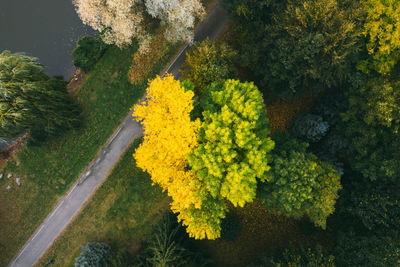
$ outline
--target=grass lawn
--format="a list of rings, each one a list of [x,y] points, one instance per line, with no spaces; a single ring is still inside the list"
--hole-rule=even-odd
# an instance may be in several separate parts
[[[150,53],[159,53],[158,60],[153,63],[142,81],[132,85],[129,81],[128,72],[132,64],[132,59],[137,49],[136,45],[121,51],[115,47],[111,47],[88,75],[81,86],[74,93],[74,97],[81,105],[83,109],[83,126],[79,129],[70,131],[62,136],[50,139],[38,147],[25,147],[12,159],[8,161],[3,171],[5,177],[9,172],[13,174],[12,179],[2,178],[0,184],[0,266],[6,266],[36,229],[55,205],[59,197],[63,195],[93,158],[128,113],[130,108],[144,93],[148,79],[159,73],[178,51],[180,44],[172,45],[166,42],[158,50]],[[18,187],[15,182],[15,177],[20,177],[22,181],[22,186]],[[11,191],[6,190],[7,185],[12,185]]]
[[[55,266],[73,266],[75,258],[80,254],[81,246],[89,242],[93,242],[97,241],[106,242],[111,245],[114,253],[118,253],[127,249],[130,253],[134,254],[137,250],[141,240],[148,238],[151,233],[153,223],[157,222],[161,218],[163,213],[168,209],[169,199],[166,194],[162,192],[160,187],[151,185],[151,180],[149,176],[136,167],[132,153],[134,149],[139,143],[141,139],[137,139],[128,149],[114,169],[111,174],[82,211],[73,222],[65,230],[38,263],[38,267],[55,258]]]

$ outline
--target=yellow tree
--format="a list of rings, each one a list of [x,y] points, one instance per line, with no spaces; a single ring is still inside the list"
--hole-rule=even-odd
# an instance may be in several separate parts
[[[172,199],[171,208],[174,212],[179,213],[178,218],[186,226],[190,236],[200,239],[206,238],[214,239],[220,236],[220,221],[225,215],[226,206],[222,198],[214,197],[210,195],[201,181],[197,179],[194,173],[188,169],[187,156],[197,144],[197,135],[200,124],[199,120],[191,121],[190,113],[193,109],[193,91],[185,89],[179,81],[174,80],[173,76],[168,75],[164,78],[158,77],[150,82],[147,92],[147,99],[141,104],[135,106],[133,115],[137,121],[142,123],[144,128],[144,140],[135,152],[134,156],[138,166],[149,173],[153,181],[162,187]],[[190,87],[190,83],[186,83],[186,87]]]

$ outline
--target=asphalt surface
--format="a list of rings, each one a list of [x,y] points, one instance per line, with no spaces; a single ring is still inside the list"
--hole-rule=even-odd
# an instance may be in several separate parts
[[[140,124],[133,120],[131,112],[117,129],[94,161],[88,167],[86,172],[80,176],[78,180],[63,198],[59,200],[56,206],[41,225],[27,242],[19,253],[12,261],[9,266],[29,267],[34,265],[46,251],[60,234],[80,211],[82,207],[107,177],[113,167],[118,161],[120,157],[134,140],[143,134],[143,130]],[[228,18],[225,12],[220,8],[216,6],[196,29],[194,41],[200,41],[206,38],[214,39],[227,23]],[[173,74],[177,79],[179,76],[179,69],[185,59],[185,53],[189,46],[188,44],[178,53],[173,62],[165,72]],[[54,264],[57,265],[56,259]]]

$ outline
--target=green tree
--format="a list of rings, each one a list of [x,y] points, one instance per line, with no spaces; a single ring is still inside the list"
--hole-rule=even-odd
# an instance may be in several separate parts
[[[192,81],[196,90],[201,90],[205,87],[213,82],[220,81],[230,78],[235,78],[235,66],[234,64],[238,53],[231,48],[231,47],[224,43],[220,42],[214,42],[208,39],[207,39],[202,42],[195,45],[186,53],[186,59],[181,70],[180,70],[183,79],[188,79]]]
[[[281,97],[288,98],[301,94],[309,90],[317,91],[338,86],[350,76],[357,59],[360,45],[361,30],[354,21],[353,17],[356,13],[351,5],[346,8],[340,5],[341,1],[333,0],[293,0],[291,1],[282,1],[280,5],[274,1],[262,1],[258,4],[254,4],[253,1],[233,1],[239,5],[231,10],[235,11],[235,16],[241,16],[242,20],[253,20],[255,15],[255,23],[244,22],[245,31],[241,53],[241,62],[248,67],[252,76],[263,92]],[[271,13],[264,14],[265,19],[260,19],[259,11],[251,9],[262,6]]]
[[[80,68],[85,72],[88,72],[93,69],[93,68],[96,63],[101,57],[105,52],[109,46],[102,41],[100,37],[94,38],[87,36],[82,37],[84,38],[79,39],[77,43],[77,47],[71,52],[74,57],[74,65]]]
[[[400,175],[400,137],[399,133],[400,125],[400,82],[379,77],[372,79],[366,84],[360,88],[356,87],[351,87],[347,94],[349,105],[348,111],[343,114],[342,121],[340,126],[350,145],[351,151],[349,155],[349,163],[354,170],[361,172],[363,176],[371,180],[384,179],[397,179]]]
[[[107,263],[112,254],[112,253],[111,249],[109,245],[105,243],[88,243],[88,244],[82,247],[82,250],[80,256],[75,259],[75,267],[101,267],[106,266]]]
[[[398,241],[398,235],[394,233],[381,234],[381,233],[367,236],[365,235],[356,235],[352,232],[347,233],[340,233],[334,250],[337,266],[352,267],[377,267],[400,266],[400,244]]]
[[[319,161],[317,157],[311,153],[306,152],[308,145],[286,135],[275,135],[276,147],[272,154],[271,171],[268,173],[269,179],[266,183],[259,183],[258,190],[258,198],[269,208],[285,215],[299,219],[304,216],[308,216],[311,221],[316,225],[325,229],[327,217],[333,213],[336,200],[338,197],[338,190],[341,189],[340,180],[340,176],[336,169],[328,162]]]
[[[398,61],[400,56],[400,3],[396,0],[361,0],[367,15],[364,24],[364,29],[363,33],[367,39],[366,47],[370,58],[361,62],[359,66],[360,69],[367,73],[371,70],[374,70],[382,74],[387,74],[391,71]]]
[[[349,214],[358,219],[368,230],[377,230],[378,228],[382,228],[400,230],[400,184],[397,182],[395,183],[391,181],[367,182],[362,178],[353,175],[349,177],[349,183],[343,184],[343,189],[338,202],[338,210],[344,214]]]
[[[37,58],[30,57],[22,54],[14,54],[4,50],[0,55],[0,137],[14,137],[28,130],[32,139],[41,139],[49,135],[53,135],[76,126],[79,122],[78,118],[80,111],[77,105],[72,102],[69,98],[66,91],[65,82],[57,79],[48,77],[43,71],[42,66],[38,63]]]
[[[267,118],[261,93],[253,83],[241,83],[235,80],[227,80],[223,85],[215,82],[209,89],[209,98],[204,104],[203,121],[200,127],[198,145],[188,157],[188,161],[192,170],[214,198],[226,198],[234,205],[243,207],[245,203],[253,201],[256,195],[257,179],[264,180],[269,169],[270,153],[274,146],[274,142],[270,138],[269,124]]]
[[[335,257],[332,255],[330,255],[319,246],[318,245],[315,249],[310,247],[306,248],[301,246],[298,248],[285,249],[282,254],[277,257],[265,256],[261,257],[260,262],[248,265],[247,267],[279,267],[283,266],[298,267],[335,267]]]

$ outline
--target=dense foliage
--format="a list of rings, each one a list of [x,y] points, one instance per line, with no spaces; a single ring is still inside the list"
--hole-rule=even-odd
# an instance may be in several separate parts
[[[73,0],[77,12],[84,23],[89,25],[99,31],[104,31],[102,38],[106,44],[115,44],[120,47],[131,44],[134,38],[140,43],[142,51],[147,51],[151,34],[149,30],[149,18],[150,16],[161,21],[166,27],[165,34],[168,39],[173,41],[180,40],[191,40],[194,26],[196,18],[200,17],[204,11],[202,4],[199,0],[125,0],[113,1],[91,0]]]
[[[186,59],[180,71],[183,79],[188,79],[192,81],[196,90],[201,90],[205,87],[213,82],[220,81],[230,78],[235,78],[235,68],[234,63],[238,53],[225,43],[219,42],[214,42],[207,39],[193,46],[190,51],[186,52]]]
[[[400,266],[400,245],[397,234],[392,233],[392,235],[387,234],[361,235],[356,235],[352,232],[340,234],[338,238],[334,253],[335,255],[337,266],[351,267],[378,266],[384,267],[389,266]]]
[[[89,266],[94,267],[103,267],[107,266],[107,263],[109,259],[112,255],[112,253],[111,249],[109,245],[105,243],[88,243],[88,244],[82,247],[82,250],[80,255],[75,260],[75,267],[85,267]]]
[[[314,155],[306,152],[308,144],[300,142],[286,135],[284,136],[275,135],[276,147],[272,155],[271,171],[268,173],[269,181],[264,183],[259,183],[258,196],[269,209],[275,210],[288,216],[296,218],[300,218],[306,215],[316,225],[325,228],[327,217],[333,213],[336,200],[338,197],[338,191],[341,187],[340,182],[340,176],[336,169],[329,163],[321,161]]]
[[[348,110],[343,116],[342,128],[344,133],[350,144],[351,152],[349,156],[349,162],[352,168],[362,173],[364,177],[374,180],[387,178],[396,179],[400,176],[400,137],[399,133],[400,125],[400,82],[381,78],[375,78],[368,81],[368,83],[360,88],[354,87],[350,88],[348,93],[349,105]]]
[[[369,72],[370,70],[374,70],[382,74],[387,74],[391,71],[398,61],[400,56],[400,3],[396,0],[362,0],[365,9],[367,14],[364,24],[364,34],[367,38],[367,42],[366,47],[370,56],[370,58],[360,63],[359,67],[365,72]]]
[[[257,4],[252,1],[245,0],[241,1],[237,0],[225,5],[229,8],[236,21],[240,21],[241,33],[245,35],[243,39],[245,43],[242,47],[243,57],[241,61],[249,68],[255,81],[264,92],[270,92],[281,97],[289,97],[303,93],[308,90],[321,90],[339,85],[351,75],[360,46],[359,41],[361,30],[354,22],[352,12],[340,6],[340,2],[336,0],[305,0],[281,1],[262,1]],[[259,14],[263,8],[269,13]]]
[[[87,36],[82,37],[84,38],[79,39],[77,43],[77,47],[71,52],[74,58],[74,65],[80,68],[85,72],[92,70],[95,64],[101,57],[109,46],[102,41],[100,37],[94,38]]]
[[[67,94],[65,82],[58,79],[48,77],[44,72],[42,67],[38,62],[37,58],[30,57],[22,54],[14,54],[4,50],[0,55],[0,137],[14,137],[28,130],[30,131],[30,136],[32,140],[44,139],[47,136],[54,135],[78,125],[79,123],[78,117],[80,113],[78,106],[71,101]]]
[[[326,253],[321,247],[313,248],[306,248],[301,246],[301,247],[294,249],[285,249],[279,257],[263,256],[258,263],[251,264],[246,267],[279,267],[283,266],[298,267],[335,267],[335,257]]]
[[[349,183],[343,185],[343,192],[342,192],[338,202],[341,213],[352,215],[356,218],[369,230],[375,230],[381,228],[400,230],[400,185],[389,181],[385,182],[381,182],[367,183],[357,177],[349,177]]]
[[[266,172],[271,168],[267,165],[270,161],[269,152],[275,147],[269,136],[270,132],[262,97],[256,86],[251,83],[243,83],[233,80],[227,80],[223,85],[214,84],[208,89],[211,95],[210,100],[205,105],[206,109],[203,113],[204,119],[200,127],[198,145],[188,157],[189,164],[200,181],[204,184],[213,197],[224,197],[235,205],[243,207],[246,202],[252,202],[256,195],[257,179],[264,181]]]
[[[329,129],[329,124],[323,120],[321,116],[310,114],[302,114],[294,119],[291,126],[291,133],[293,136],[306,142],[310,142],[311,143],[320,141],[322,137],[326,135]]]

